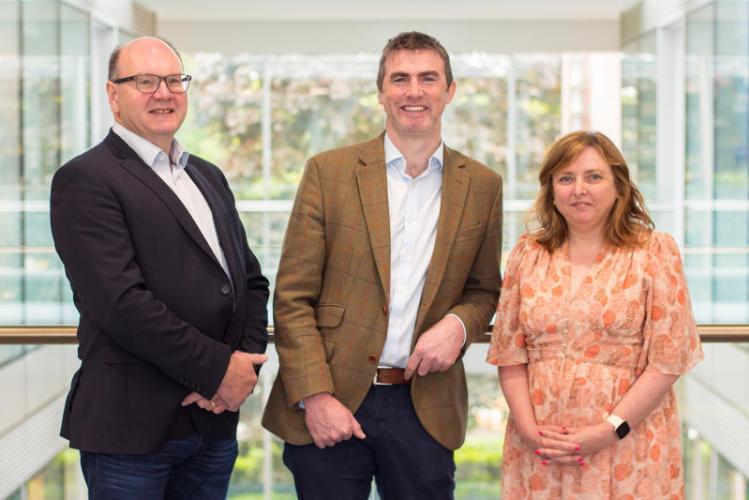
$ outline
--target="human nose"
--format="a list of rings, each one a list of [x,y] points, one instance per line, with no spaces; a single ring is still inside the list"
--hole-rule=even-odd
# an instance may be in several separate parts
[[[406,90],[406,96],[415,96],[417,97],[421,95],[423,90],[420,83],[417,79],[412,79],[409,83]]]
[[[162,77],[160,78],[155,91],[154,94],[159,97],[164,98],[171,96],[172,92],[169,90],[166,79]]]
[[[584,195],[587,190],[587,188],[585,184],[584,179],[580,178],[578,178],[575,182],[574,187],[574,191],[576,195]]]

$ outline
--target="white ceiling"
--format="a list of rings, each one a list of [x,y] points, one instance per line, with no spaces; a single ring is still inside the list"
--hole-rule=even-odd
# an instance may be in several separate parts
[[[302,20],[397,20],[401,19],[420,20],[556,20],[617,20],[619,14],[636,4],[640,0],[305,0],[137,0],[146,8],[156,12],[158,22],[182,20],[283,20],[287,21]]]

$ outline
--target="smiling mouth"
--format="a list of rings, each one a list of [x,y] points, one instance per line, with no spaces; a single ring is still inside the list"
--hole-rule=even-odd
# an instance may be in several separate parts
[[[401,109],[408,112],[419,112],[424,111],[428,108],[425,106],[419,106],[411,105],[409,106],[402,106]]]
[[[174,112],[174,110],[172,109],[152,109],[154,110],[150,110],[149,113],[154,114],[170,114]]]

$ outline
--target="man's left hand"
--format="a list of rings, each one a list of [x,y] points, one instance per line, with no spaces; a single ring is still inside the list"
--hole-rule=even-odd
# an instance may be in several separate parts
[[[409,381],[415,372],[423,376],[429,373],[445,371],[451,367],[457,359],[464,342],[464,333],[462,324],[456,317],[448,315],[435,324],[421,335],[416,344],[414,351],[409,358],[404,376]]]
[[[200,394],[196,392],[192,392],[185,397],[181,403],[181,406],[188,406],[194,403],[204,410],[209,411],[215,414],[220,414],[228,409],[228,405],[220,397],[216,396],[212,399],[205,398]]]

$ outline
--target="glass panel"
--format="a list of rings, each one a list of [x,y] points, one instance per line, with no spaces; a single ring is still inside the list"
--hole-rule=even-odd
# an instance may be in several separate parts
[[[645,199],[652,203],[658,202],[661,193],[657,190],[656,179],[656,82],[657,76],[656,43],[655,33],[642,37],[640,44],[639,74],[637,83],[638,87],[638,158],[636,175],[635,179]]]
[[[457,90],[454,99],[446,109],[443,119],[443,133],[449,146],[480,161],[507,178],[507,74],[510,61],[508,57],[484,54],[475,54],[468,56],[457,56],[450,59],[456,79]]]
[[[686,122],[685,141],[686,146],[685,169],[686,195],[687,199],[710,199],[712,191],[711,179],[713,119],[711,106],[712,100],[713,46],[713,16],[714,6],[710,5],[691,13],[687,17],[687,52],[685,60],[685,91],[686,107],[685,118]]]
[[[272,156],[271,179],[271,198],[290,199],[294,196],[306,159],[319,152],[349,144],[353,144],[369,140],[384,128],[383,115],[378,104],[376,84],[377,60],[372,56],[357,57],[311,58],[292,57],[284,58],[273,64],[271,90]]]
[[[714,101],[715,179],[714,191],[716,199],[747,199],[749,166],[749,31],[747,27],[749,20],[749,5],[745,2],[716,2],[715,35]]]
[[[49,186],[52,175],[60,164],[60,100],[60,69],[59,59],[58,2],[46,0],[35,0],[22,3],[23,72],[22,77],[23,191],[24,203],[19,211],[23,265],[20,286],[21,307],[17,308],[11,319],[14,323],[31,323],[48,322],[50,318],[44,313],[45,303],[41,299],[39,287],[49,284],[44,278],[45,268],[54,267],[55,258],[51,252],[51,239],[46,208],[49,197]],[[46,266],[38,257],[44,253],[48,253]],[[30,246],[35,246],[40,249],[34,253]]]
[[[545,151],[561,133],[561,57],[553,55],[525,55],[513,58],[516,94],[515,156],[517,176],[517,190],[509,195],[521,199],[534,199],[538,190],[538,175]]]
[[[749,5],[744,2],[718,2],[688,14],[687,21],[686,94],[686,207],[685,217],[687,268],[698,322],[745,323],[749,317],[749,274],[746,248],[749,243],[749,220],[747,216],[747,194],[749,187]]]
[[[179,137],[191,153],[204,157],[220,166],[232,185],[236,199],[240,200],[265,198],[265,188],[262,169],[262,149],[263,63],[259,58],[248,56],[237,56],[233,58],[225,58],[218,54],[183,55],[186,71],[194,76],[189,93],[190,104],[187,118],[179,133]]]
[[[91,97],[90,82],[91,78],[89,24],[89,17],[87,13],[62,3],[60,7],[60,24],[61,36],[60,59],[61,127],[61,163],[65,162],[84,151],[90,146],[90,107]]]
[[[21,186],[20,102],[21,62],[18,45],[20,13],[20,2],[0,2],[0,97],[0,143],[0,323],[15,323],[20,317],[20,306],[22,298],[22,273],[23,263],[21,251],[21,220],[20,216]],[[0,353],[0,360],[5,356]]]
[[[622,61],[622,151],[629,166],[634,179],[643,195],[649,204],[657,203],[660,196],[656,183],[655,167],[656,149],[656,84],[657,70],[655,32],[642,37],[635,42],[625,46]]]
[[[58,2],[50,0],[22,1],[23,15],[23,45],[24,49],[23,62],[23,138],[25,193],[27,200],[40,200],[47,201],[49,197],[49,185],[52,175],[60,164],[60,82],[58,14]]]

